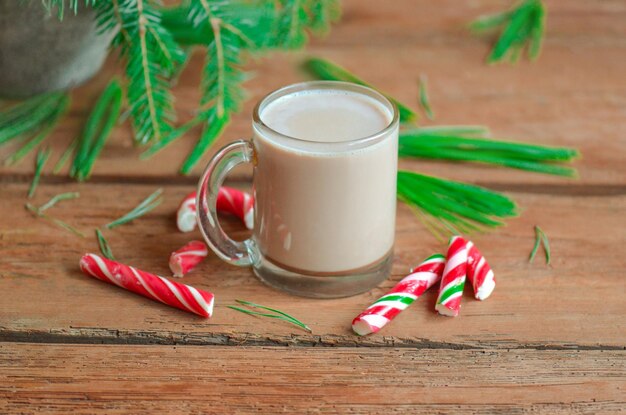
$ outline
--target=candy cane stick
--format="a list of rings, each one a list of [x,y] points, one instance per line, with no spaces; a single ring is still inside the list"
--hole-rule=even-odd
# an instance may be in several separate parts
[[[253,212],[254,200],[248,193],[230,187],[222,186],[219,191],[216,202],[216,208],[218,212],[230,213],[238,217],[245,225],[249,229],[253,229],[254,210]],[[177,227],[182,232],[189,232],[196,228],[196,192],[192,192],[185,197],[178,208],[177,215]]]
[[[446,263],[440,285],[439,293],[435,309],[441,314],[447,316],[458,316],[461,303],[461,299],[466,278],[467,264],[467,243],[461,236],[453,236],[450,241],[446,258]]]
[[[468,251],[467,272],[467,277],[472,285],[475,297],[477,299],[482,301],[488,298],[495,288],[496,283],[494,274],[485,258],[472,242],[468,241],[466,246]]]
[[[195,268],[198,264],[204,260],[208,254],[208,249],[205,243],[200,241],[192,241],[171,254],[169,261],[169,265],[174,277],[182,277]]]
[[[443,255],[439,254],[435,254],[428,258],[415,268],[411,270],[411,273],[395,285],[391,291],[384,296],[380,298],[353,320],[352,327],[355,333],[361,336],[377,332],[411,304],[428,289],[437,282],[441,278],[444,268],[445,259]]]
[[[83,272],[88,275],[156,301],[208,318],[212,315],[214,302],[214,294],[196,289],[190,286],[171,281],[165,278],[145,272],[123,264],[103,258],[95,254],[85,254],[80,261],[80,267]]]

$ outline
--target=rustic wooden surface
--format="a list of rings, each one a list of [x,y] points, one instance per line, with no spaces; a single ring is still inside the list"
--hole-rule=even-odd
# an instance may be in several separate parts
[[[350,333],[349,321],[421,258],[443,248],[403,205],[398,208],[397,253],[392,278],[371,292],[347,299],[317,301],[292,297],[261,285],[248,270],[231,267],[212,256],[184,282],[216,292],[215,317],[205,321],[83,277],[76,266],[82,252],[98,250],[91,231],[132,207],[157,187],[165,188],[165,202],[142,220],[106,233],[118,259],[166,275],[168,254],[190,238],[176,231],[172,215],[180,198],[193,188],[197,176],[179,177],[175,170],[197,136],[191,135],[149,162],[137,162],[128,127],[119,127],[96,166],[92,182],[83,185],[46,173],[35,198],[36,205],[63,191],[80,191],[81,198],[55,207],[50,213],[77,226],[90,236],[84,240],[34,218],[22,208],[32,173],[32,159],[0,172],[0,413],[336,413],[616,413],[626,409],[626,285],[625,281],[626,165],[623,161],[626,138],[626,2],[549,1],[549,35],[538,63],[488,67],[483,64],[489,41],[467,35],[462,26],[478,14],[499,10],[509,1],[395,1],[384,8],[376,0],[345,1],[343,19],[327,39],[315,40],[306,53],[328,57],[356,71],[374,84],[413,105],[417,100],[416,78],[426,73],[438,124],[483,124],[491,127],[494,136],[578,147],[583,153],[578,181],[480,166],[404,160],[404,167],[476,183],[507,192],[523,206],[522,216],[498,231],[473,238],[496,270],[499,286],[491,299],[481,303],[465,295],[461,317],[452,320],[433,314],[434,291],[427,294],[379,334],[361,339]],[[249,65],[257,74],[248,84],[251,99],[222,139],[222,143],[249,135],[251,107],[256,99],[278,86],[307,78],[296,69],[305,53],[275,55]],[[51,139],[57,155],[79,130],[90,104],[113,71],[110,64],[99,77],[75,91],[71,114]],[[312,326],[313,335],[277,322],[252,318],[226,308],[236,297],[270,305],[294,314]],[[180,120],[189,119],[197,101],[198,56],[176,88]],[[532,265],[527,262],[536,223],[551,237],[553,266],[544,265],[540,254]],[[244,169],[233,175],[233,184],[246,187],[250,172]],[[225,219],[226,228],[236,237],[247,235],[234,220]]]

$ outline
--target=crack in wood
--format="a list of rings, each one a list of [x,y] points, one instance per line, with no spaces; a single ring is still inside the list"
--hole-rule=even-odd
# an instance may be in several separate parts
[[[556,196],[597,197],[608,197],[626,195],[626,184],[574,184],[570,183],[562,184],[530,183],[507,183],[479,181],[474,184],[494,190],[512,193],[546,194]],[[173,175],[169,176],[135,176],[113,175],[99,175],[90,177],[90,184],[97,185],[125,184],[132,185],[149,185],[166,187],[171,186],[188,186],[193,189],[197,184],[197,177]],[[30,183],[32,179],[32,174],[8,173],[0,174],[0,184],[11,184]],[[40,180],[40,184],[59,185],[76,184],[70,177],[43,175]],[[251,183],[251,177],[244,175],[229,177],[228,182],[235,185],[244,185]]]
[[[521,343],[513,341],[472,341],[462,343],[435,341],[424,338],[407,338],[383,336],[366,337],[330,335],[260,335],[252,333],[201,333],[138,331],[84,327],[73,327],[67,330],[31,331],[0,330],[0,342],[17,343],[86,344],[106,344],[121,345],[125,344],[144,345],[215,346],[267,346],[314,347],[348,347],[437,349],[454,350],[483,350],[487,352],[495,350],[530,350],[553,351],[565,350],[578,351],[619,351],[626,350],[626,345],[591,345],[553,342],[547,343]]]

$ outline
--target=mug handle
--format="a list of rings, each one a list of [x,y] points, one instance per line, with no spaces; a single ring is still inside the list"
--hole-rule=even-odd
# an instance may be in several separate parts
[[[231,239],[223,230],[219,223],[217,216],[216,203],[219,190],[227,174],[237,165],[248,162],[252,162],[254,152],[252,144],[245,140],[237,140],[225,146],[216,153],[205,169],[198,184],[196,204],[196,217],[201,232],[211,249],[224,261],[237,266],[250,266],[255,263],[257,257],[254,242],[250,239],[241,242]]]

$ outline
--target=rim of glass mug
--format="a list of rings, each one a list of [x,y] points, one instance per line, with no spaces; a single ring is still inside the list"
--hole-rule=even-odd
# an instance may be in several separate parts
[[[382,94],[374,89],[354,83],[339,81],[308,81],[286,86],[267,94],[258,102],[253,111],[253,128],[260,134],[266,137],[271,137],[273,141],[289,150],[296,150],[317,153],[343,153],[367,148],[383,140],[391,130],[397,128],[399,121],[399,113],[395,104]],[[263,122],[261,114],[266,106],[278,99],[294,93],[315,90],[336,90],[365,95],[383,105],[390,115],[390,121],[387,126],[375,133],[364,137],[345,141],[331,142],[308,140],[283,134],[273,129]]]

